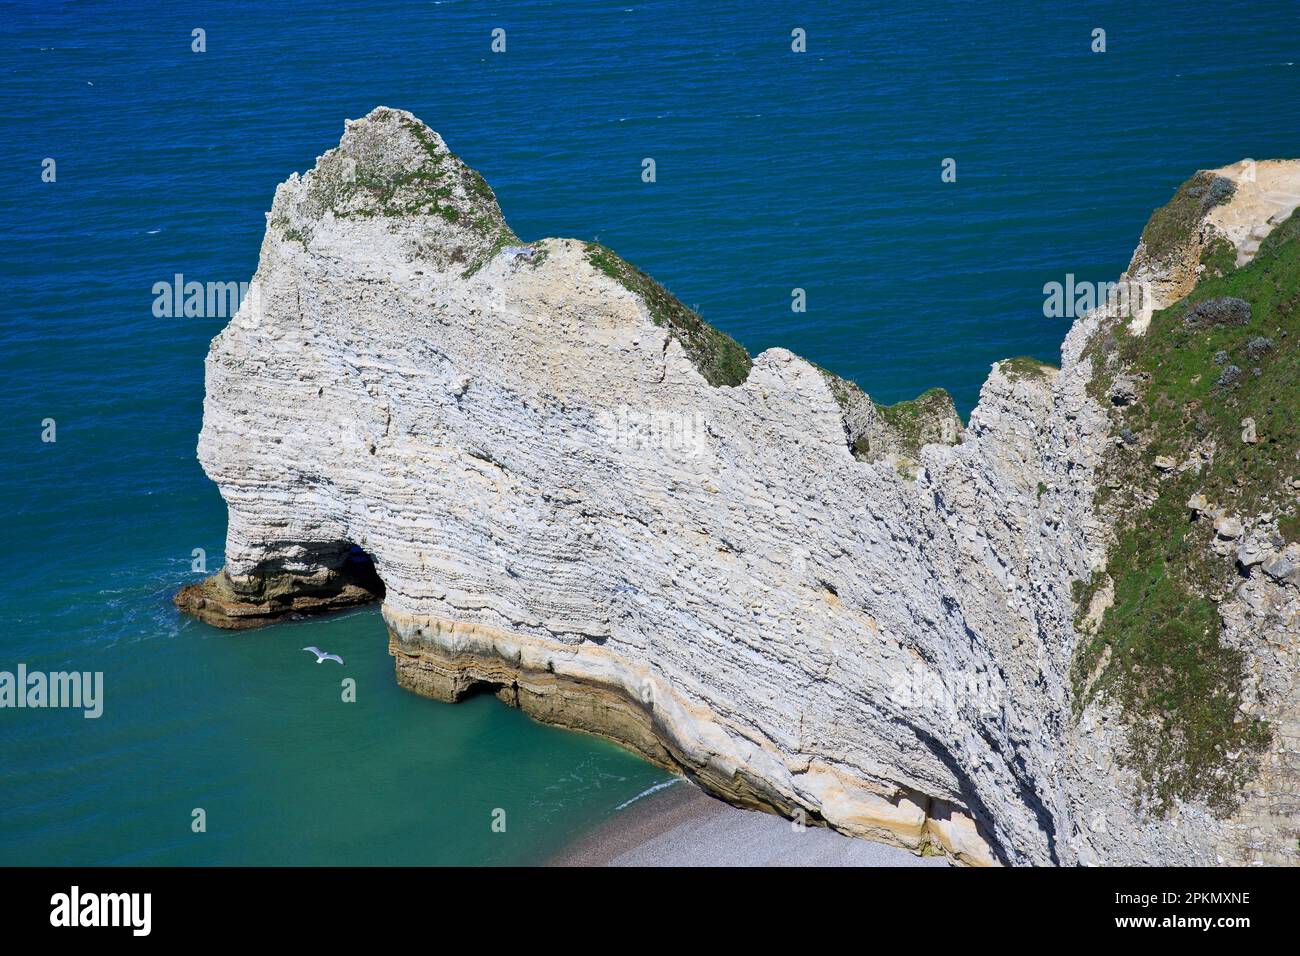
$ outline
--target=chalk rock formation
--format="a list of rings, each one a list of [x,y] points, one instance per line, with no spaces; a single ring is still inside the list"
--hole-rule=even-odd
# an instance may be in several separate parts
[[[1296,790],[1277,735],[1242,809],[1228,820],[1192,800],[1175,800],[1176,819],[1137,807],[1117,698],[1094,692],[1105,662],[1075,680],[1088,628],[1102,627],[1114,587],[1102,582],[1077,606],[1081,583],[1104,577],[1117,523],[1098,504],[1099,476],[1116,441],[1109,400],[1092,392],[1098,332],[1116,317],[1096,314],[1075,322],[1059,370],[1024,359],[996,364],[965,427],[942,393],[884,410],[854,386],[780,348],[751,357],[640,272],[603,247],[561,238],[522,244],[508,229],[489,187],[411,114],[384,108],[348,125],[339,146],[277,188],[250,298],[210,348],[199,458],[230,507],[225,570],[177,596],[182,607],[221,627],[343,606],[380,594],[400,684],[449,702],[484,688],[544,721],[606,735],[733,801],[971,863],[1198,862],[1249,860],[1251,839],[1233,837],[1235,825],[1281,848]],[[1295,672],[1295,584],[1254,569],[1230,602],[1233,640]],[[1297,710],[1290,676],[1252,683],[1251,704],[1263,714]]]

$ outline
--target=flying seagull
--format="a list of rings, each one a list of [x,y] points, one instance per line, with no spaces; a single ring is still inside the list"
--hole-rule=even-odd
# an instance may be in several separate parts
[[[316,663],[319,664],[327,660],[337,661],[340,665],[344,665],[344,660],[336,654],[323,652],[317,646],[309,646],[302,649],[315,654],[317,658]]]

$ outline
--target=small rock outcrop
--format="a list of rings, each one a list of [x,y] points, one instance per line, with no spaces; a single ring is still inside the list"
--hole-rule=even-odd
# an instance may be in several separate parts
[[[202,582],[180,588],[173,601],[179,609],[215,626],[235,630],[259,627],[283,618],[311,616],[360,606],[384,598],[384,587],[370,558],[353,546],[342,543],[333,548],[313,547],[307,560],[296,560],[288,553],[281,569],[264,563],[254,574],[232,575],[226,569]]]
[[[1295,860],[1297,590],[1293,491],[1264,494],[1262,475],[1287,473],[1278,449],[1290,436],[1266,401],[1278,386],[1285,320],[1233,276],[1284,267],[1270,228],[1250,251],[1249,266],[1218,254],[1213,271],[1246,306],[1213,306],[1231,322],[1183,322],[1181,307],[1137,324],[1105,309],[1076,321],[1057,368],[1026,358],[997,363],[965,425],[941,390],[890,407],[782,348],[753,356],[607,247],[563,238],[523,243],[509,229],[488,186],[411,114],[382,107],[347,125],[341,144],[277,189],[250,298],[210,348],[199,458],[230,508],[225,569],[177,595],[180,607],[220,627],[241,627],[380,598],[400,685],[447,702],[485,689],[544,721],[608,736],[732,801],[973,864],[1194,863]],[[1233,240],[1259,188],[1230,169],[1198,175],[1149,226],[1131,270],[1159,286],[1163,310],[1199,287],[1203,249]],[[1205,563],[1205,578],[1187,582],[1196,643],[1215,667],[1194,672],[1228,699],[1196,713],[1150,711],[1150,694],[1196,707],[1190,688],[1158,686],[1164,668],[1129,619],[1148,558],[1172,533]],[[1192,393],[1152,400],[1161,380],[1146,349],[1176,334],[1211,336]],[[1234,358],[1264,331],[1276,344],[1231,391],[1215,390],[1215,350]],[[1271,164],[1262,180],[1300,183],[1296,164]],[[1248,412],[1267,440],[1245,445],[1238,434]]]

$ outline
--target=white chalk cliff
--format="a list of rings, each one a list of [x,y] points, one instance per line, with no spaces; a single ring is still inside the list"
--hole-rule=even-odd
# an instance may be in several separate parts
[[[731,800],[966,862],[1007,864],[1295,862],[1298,574],[1277,563],[1300,555],[1273,535],[1221,605],[1226,637],[1245,648],[1249,704],[1274,730],[1233,811],[1225,814],[1181,797],[1163,814],[1140,805],[1124,761],[1126,716],[1104,695],[1081,704],[1071,676],[1083,641],[1076,586],[1106,567],[1115,534],[1096,498],[1103,459],[1116,442],[1109,403],[1090,392],[1104,310],[1075,321],[1057,369],[1022,360],[995,365],[965,427],[940,409],[909,436],[905,419],[783,348],[751,360],[608,250],[564,238],[522,244],[510,232],[489,188],[412,115],[383,107],[348,125],[340,145],[277,188],[250,297],[209,351],[199,458],[230,508],[225,570],[178,596],[180,606],[224,627],[381,598],[400,684],[447,701],[485,687],[543,720],[607,735]],[[1160,280],[1163,307],[1193,287],[1201,247],[1223,234],[1239,253],[1284,219],[1260,195],[1300,193],[1298,166],[1280,163],[1212,210],[1268,208],[1257,220],[1220,230],[1202,215],[1179,247],[1179,271],[1140,249],[1131,272]],[[1268,524],[1245,514],[1243,536]]]

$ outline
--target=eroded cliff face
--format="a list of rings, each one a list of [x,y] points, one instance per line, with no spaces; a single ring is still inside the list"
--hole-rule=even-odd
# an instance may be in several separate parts
[[[1103,577],[1115,559],[1116,523],[1097,499],[1117,438],[1113,403],[1097,391],[1098,331],[1120,320],[1104,310],[1076,322],[1059,370],[1023,359],[995,365],[966,427],[941,393],[885,410],[852,385],[779,348],[752,357],[608,249],[562,238],[521,244],[508,229],[489,188],[410,113],[381,108],[347,126],[341,145],[277,189],[250,299],[211,346],[199,457],[230,507],[226,568],[177,596],[182,607],[219,626],[239,626],[379,596],[401,685],[445,701],[485,688],[543,720],[609,736],[734,801],[971,863],[1182,863],[1295,858],[1295,687],[1273,669],[1294,665],[1297,581],[1249,572],[1224,601],[1225,640],[1241,643],[1256,679],[1245,696],[1274,729],[1241,807],[1226,814],[1178,795],[1159,814],[1140,804],[1126,760],[1132,716],[1106,685],[1104,662],[1079,659],[1107,616]],[[1140,250],[1134,262],[1172,289],[1182,279]],[[1272,557],[1285,553],[1281,533],[1261,546]],[[1196,230],[1221,205],[1195,212]],[[1255,197],[1244,182],[1229,203]]]

